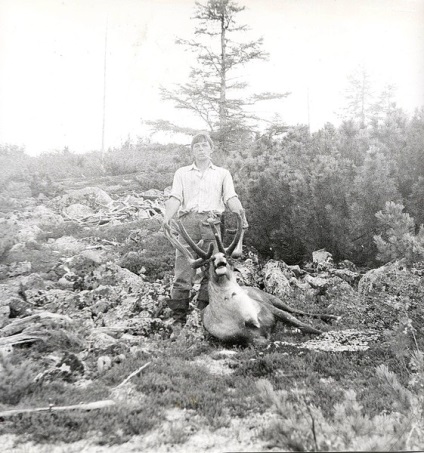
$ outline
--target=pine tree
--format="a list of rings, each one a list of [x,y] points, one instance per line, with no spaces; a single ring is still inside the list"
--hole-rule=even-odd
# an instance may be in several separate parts
[[[247,98],[234,94],[241,91],[247,87],[246,83],[240,80],[239,70],[245,65],[255,60],[265,60],[268,56],[262,48],[263,39],[239,42],[232,38],[239,37],[248,30],[247,25],[238,25],[236,16],[246,8],[230,0],[208,0],[206,4],[197,3],[194,18],[198,24],[194,30],[195,38],[191,40],[178,39],[177,42],[193,52],[196,56],[197,65],[191,68],[188,83],[177,85],[175,89],[162,88],[161,93],[163,99],[174,103],[176,108],[189,110],[202,119],[209,131],[213,132],[222,150],[226,151],[228,142],[233,142],[252,130],[251,120],[258,120],[255,116],[246,112],[245,107],[260,101],[275,99],[285,97],[288,93],[280,94],[267,92]],[[182,129],[178,126],[156,122],[156,126],[161,126],[178,132]]]

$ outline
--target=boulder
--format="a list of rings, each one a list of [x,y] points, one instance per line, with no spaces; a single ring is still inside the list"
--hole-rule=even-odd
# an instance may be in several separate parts
[[[235,267],[234,269],[237,280],[240,285],[259,287],[263,281],[263,277],[260,275],[258,263],[249,258],[243,261],[235,263]]]
[[[19,228],[19,232],[16,236],[17,241],[20,242],[24,242],[35,241],[37,240],[37,236],[42,232],[41,228],[34,224],[25,224]]]
[[[5,301],[1,301],[0,308],[0,329],[1,329],[9,323],[10,312],[10,308],[6,299]]]
[[[84,187],[84,188],[71,191],[59,199],[58,202],[62,207],[68,206],[74,203],[83,204],[90,207],[95,208],[102,206],[107,206],[113,203],[113,199],[103,190],[97,187]]]
[[[0,219],[0,256],[4,255],[14,244],[18,241],[17,236],[19,225],[17,221],[13,219]]]
[[[292,295],[293,291],[290,284],[290,279],[295,276],[285,263],[273,260],[269,260],[265,265],[262,270],[263,275],[265,291],[278,297],[284,300],[288,298]]]
[[[323,292],[327,289],[330,284],[329,280],[321,277],[314,277],[308,274],[303,278],[303,281],[307,283],[313,288],[319,290]]]
[[[8,302],[10,311],[9,318],[25,317],[33,314],[33,305],[30,303],[19,297],[12,297]]]
[[[155,189],[151,189],[141,193],[141,196],[146,199],[157,199],[163,197],[164,194],[163,191],[162,191]]]
[[[324,249],[319,249],[321,250],[314,251],[312,255],[313,259],[313,263],[315,267],[316,267],[318,271],[325,271],[333,268],[334,266],[332,255]]]
[[[32,212],[33,221],[37,224],[55,224],[55,225],[63,223],[64,221],[63,217],[44,205],[36,206]]]
[[[361,277],[361,275],[346,268],[342,269],[332,269],[330,270],[330,274],[338,277],[342,279],[348,283],[352,286],[355,286],[359,281]]]
[[[27,261],[22,261],[24,262],[14,262],[9,265],[8,271],[8,275],[9,277],[13,277],[22,275],[30,273],[32,268],[31,262]]]
[[[71,236],[64,236],[55,240],[48,244],[48,247],[52,250],[56,251],[63,255],[68,256],[75,255],[86,249],[86,245],[78,240]]]
[[[361,278],[358,284],[358,291],[362,296],[366,296],[376,294],[385,293],[389,296],[414,298],[421,301],[424,294],[424,280],[421,276],[416,274],[404,264],[403,260],[399,260],[369,271]]]
[[[356,272],[357,270],[357,269],[356,265],[352,262],[348,260],[343,260],[337,264],[337,267],[340,269],[347,269],[353,272]]]
[[[32,289],[45,289],[46,286],[45,281],[38,273],[32,273],[31,275],[25,276],[20,279],[20,283],[22,291],[26,291]]]
[[[80,203],[74,203],[69,206],[64,208],[63,212],[65,216],[71,219],[80,219],[88,217],[94,214],[94,210],[88,206],[84,205]]]

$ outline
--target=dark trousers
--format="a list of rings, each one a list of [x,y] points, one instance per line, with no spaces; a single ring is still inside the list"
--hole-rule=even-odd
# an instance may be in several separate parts
[[[190,293],[193,287],[193,282],[197,271],[191,267],[187,260],[181,252],[177,249],[176,253],[174,273],[174,280],[171,292],[170,308],[175,311],[188,310],[188,306],[190,297]],[[220,215],[211,215],[211,213],[200,213],[190,212],[180,217],[180,219],[190,237],[196,244],[203,239],[202,249],[207,251],[210,243],[215,244],[214,235],[207,221],[212,216],[219,232]],[[204,308],[208,303],[208,292],[207,288],[209,275],[207,269],[202,279],[198,296],[198,304],[199,308]],[[180,242],[185,246],[196,259],[197,257],[194,251],[188,246],[183,238],[179,236]]]

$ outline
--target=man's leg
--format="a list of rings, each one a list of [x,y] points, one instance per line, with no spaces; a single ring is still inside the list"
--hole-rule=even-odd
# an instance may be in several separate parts
[[[208,287],[209,279],[209,269],[207,269],[201,283],[197,300],[197,307],[202,311],[209,303]],[[203,221],[201,225],[201,233],[202,239],[204,242],[203,250],[207,250],[210,243],[213,243],[215,247],[215,239],[212,230],[209,225],[207,221]],[[220,217],[216,215],[214,222],[219,234],[221,235],[220,226]]]
[[[176,322],[185,323],[189,308],[190,293],[192,289],[195,272],[183,254],[178,250],[176,250],[175,266],[174,271],[174,280],[171,292],[171,298],[168,302],[168,305],[173,312],[173,316]],[[189,213],[182,219],[184,227],[191,238],[196,242],[200,240],[200,236],[198,224],[198,220],[193,213]],[[193,254],[189,246],[185,242],[181,235],[178,240]]]
[[[176,322],[185,323],[189,307],[190,292],[192,288],[192,282],[195,271],[192,269],[187,260],[181,252],[177,249],[176,253],[175,264],[175,271],[174,282],[171,291],[171,298],[168,302],[168,306],[173,312],[173,316]]]

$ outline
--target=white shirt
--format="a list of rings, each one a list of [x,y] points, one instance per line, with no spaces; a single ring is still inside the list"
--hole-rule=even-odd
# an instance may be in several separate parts
[[[175,173],[171,192],[170,196],[174,197],[180,201],[180,214],[191,211],[198,212],[208,212],[213,211],[220,214],[225,211],[225,205],[230,198],[237,196],[230,172],[226,169],[216,166],[211,162],[208,168],[202,173],[194,163],[191,165],[180,168]]]

